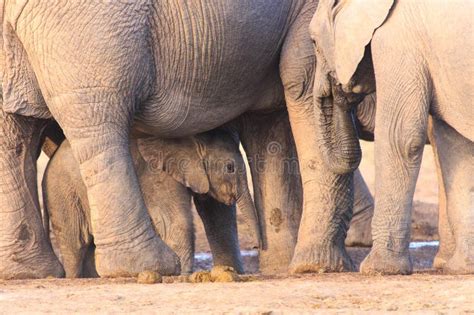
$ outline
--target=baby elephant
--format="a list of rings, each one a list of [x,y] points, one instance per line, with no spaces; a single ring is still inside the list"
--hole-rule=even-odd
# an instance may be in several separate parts
[[[244,162],[239,150],[238,142],[227,132],[216,130],[184,139],[173,139],[145,138],[131,141],[131,150],[144,199],[156,231],[166,243],[180,257],[182,273],[191,273],[194,259],[194,228],[192,219],[191,202],[193,194],[196,207],[203,221],[215,263],[229,265],[243,273],[238,241],[235,208],[236,202],[245,219],[260,240],[260,230],[255,207],[249,192]],[[43,181],[43,189],[45,210],[44,225],[48,236],[50,221],[62,258],[67,278],[98,276],[95,269],[93,235],[89,204],[85,187],[80,176],[79,165],[73,156],[69,143],[64,141],[49,162]]]

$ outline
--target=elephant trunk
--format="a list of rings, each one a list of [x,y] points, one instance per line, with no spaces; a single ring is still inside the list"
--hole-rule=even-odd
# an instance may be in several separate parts
[[[343,91],[338,91],[336,97],[334,92],[336,92],[334,86],[332,86],[332,94],[327,96],[314,92],[314,111],[319,138],[319,142],[323,160],[330,169],[337,174],[344,174],[352,172],[358,168],[361,158],[361,150],[357,134],[353,113],[354,107],[348,105],[346,98],[342,95]]]
[[[244,220],[248,227],[254,234],[257,237],[259,249],[264,249],[263,237],[260,219],[258,215],[256,207],[251,195],[246,181],[240,185],[240,192],[239,196],[237,200],[237,206]]]

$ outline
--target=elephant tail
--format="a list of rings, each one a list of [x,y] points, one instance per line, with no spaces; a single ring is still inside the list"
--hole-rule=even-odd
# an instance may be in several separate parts
[[[65,138],[62,132],[53,132],[56,131],[49,126],[45,129],[45,133],[43,136],[43,141],[41,149],[46,155],[50,160],[58,149],[60,145]],[[46,238],[46,240],[51,244],[50,235],[50,217],[49,210],[47,204],[47,197],[45,191],[45,178],[43,178],[43,205],[42,222]],[[47,176],[47,169],[44,174]]]
[[[42,151],[51,159],[61,144],[65,139],[64,133],[58,124],[54,121],[49,124],[46,128],[43,133],[42,147]]]
[[[48,181],[49,173],[48,169],[49,169],[51,164],[51,160],[50,160],[47,165],[43,175],[42,184],[41,182],[42,188],[42,213],[40,213],[42,220],[43,229],[45,234],[46,240],[50,245],[51,243],[50,232],[50,214],[48,206],[47,181]]]

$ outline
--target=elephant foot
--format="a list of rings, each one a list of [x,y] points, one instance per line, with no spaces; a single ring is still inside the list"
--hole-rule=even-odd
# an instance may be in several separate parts
[[[345,242],[346,247],[371,247],[372,245],[371,217],[369,215],[368,217],[360,220],[353,220],[350,225]]]
[[[402,254],[387,250],[377,249],[373,247],[371,251],[361,264],[360,269],[361,274],[374,275],[407,275],[412,274],[413,270],[413,265],[409,253]]]
[[[25,249],[13,251],[10,255],[4,255],[4,252],[0,258],[0,279],[12,280],[13,279],[38,279],[51,277],[58,278],[64,277],[64,270],[58,259],[50,249],[31,254]]]
[[[355,271],[355,267],[351,259],[343,246],[337,246],[333,244],[329,245],[319,246],[314,245],[301,247],[297,246],[295,253],[289,268],[290,273],[296,274],[297,273],[317,273],[340,272],[348,272]]]
[[[98,274],[102,277],[135,277],[140,273],[145,271],[156,272],[164,276],[176,275],[180,275],[180,262],[178,256],[157,236],[155,236],[141,243],[132,242],[125,249],[123,244],[118,245],[114,248],[97,246],[95,260]]]
[[[467,254],[465,254],[469,252],[456,251],[452,257],[448,259],[443,269],[446,272],[450,274],[474,274],[474,257]]]

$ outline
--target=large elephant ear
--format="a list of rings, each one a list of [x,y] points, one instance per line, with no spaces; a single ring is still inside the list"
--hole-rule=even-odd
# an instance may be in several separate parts
[[[334,26],[333,28],[334,32],[335,50],[335,68],[339,82],[344,85],[348,83],[356,71],[358,66],[364,55],[365,47],[369,44],[376,29],[382,25],[386,19],[394,3],[394,0],[343,0],[333,7]]]
[[[202,194],[209,192],[210,186],[206,170],[195,143],[191,138],[175,139],[144,138],[137,141],[138,150],[141,156],[145,161],[150,172],[156,171],[157,172],[164,171],[174,179],[185,186],[189,188],[195,193]]]

